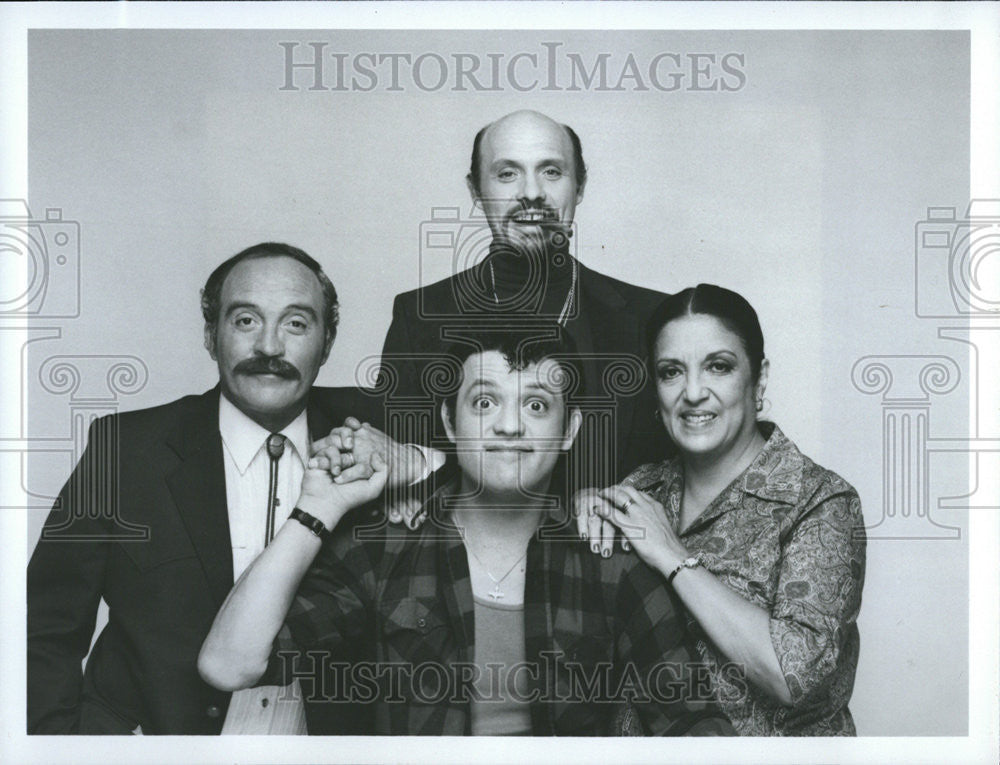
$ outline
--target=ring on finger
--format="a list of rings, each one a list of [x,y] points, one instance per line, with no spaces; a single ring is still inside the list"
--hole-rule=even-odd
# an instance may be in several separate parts
[[[353,467],[356,463],[355,458],[352,452],[344,452],[342,457],[346,457],[350,458],[350,463],[345,467]]]
[[[623,512],[627,512],[629,507],[633,504],[633,500],[630,498],[626,500],[626,501],[621,507],[621,511]]]

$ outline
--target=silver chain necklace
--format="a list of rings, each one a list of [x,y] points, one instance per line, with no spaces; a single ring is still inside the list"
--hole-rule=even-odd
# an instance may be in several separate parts
[[[505,597],[504,592],[500,589],[500,585],[526,557],[527,551],[513,564],[503,576],[498,579],[490,572],[469,543],[465,533],[464,529],[459,528],[459,532],[468,551],[479,564],[488,577],[494,583],[494,589],[487,594],[492,600],[497,601]]]
[[[578,271],[576,261],[571,259],[572,267],[572,271],[571,282],[567,296],[557,320],[558,325],[564,326],[573,308],[576,288]],[[495,304],[499,305],[500,301],[496,289],[495,273],[492,258],[489,261],[489,267],[491,279],[492,293],[494,298]]]

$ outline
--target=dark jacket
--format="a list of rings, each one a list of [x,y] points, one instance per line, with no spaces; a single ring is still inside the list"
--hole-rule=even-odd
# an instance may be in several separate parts
[[[129,733],[139,725],[146,734],[219,734],[231,695],[204,684],[195,667],[198,654],[216,613],[234,583],[221,436],[218,427],[218,388],[199,396],[188,396],[163,406],[104,417],[92,423],[87,449],[55,503],[27,571],[27,725],[29,733]],[[310,436],[320,438],[351,413],[378,424],[381,408],[355,389],[314,389],[307,408]],[[109,620],[81,671],[81,662],[88,654],[101,598],[109,605]]]

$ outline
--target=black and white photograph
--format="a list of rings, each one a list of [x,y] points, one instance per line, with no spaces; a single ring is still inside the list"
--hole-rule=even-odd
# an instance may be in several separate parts
[[[997,761],[1000,638],[1000,417],[995,382],[1000,371],[1000,13],[993,3],[371,3],[14,3],[0,10],[4,165],[0,203],[2,390],[2,744],[4,762],[950,762]]]

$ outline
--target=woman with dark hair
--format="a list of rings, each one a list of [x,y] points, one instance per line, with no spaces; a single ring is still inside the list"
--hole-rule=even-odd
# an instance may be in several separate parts
[[[719,702],[740,735],[856,735],[848,706],[858,659],[859,637],[856,623],[865,570],[865,541],[859,496],[845,480],[806,458],[773,422],[757,421],[770,369],[756,312],[742,296],[717,286],[701,284],[668,298],[652,316],[648,329],[650,367],[658,398],[657,414],[677,448],[677,456],[663,463],[643,465],[622,482],[601,492],[606,503],[591,510],[614,524],[644,561],[659,571],[689,611],[697,646]]]

